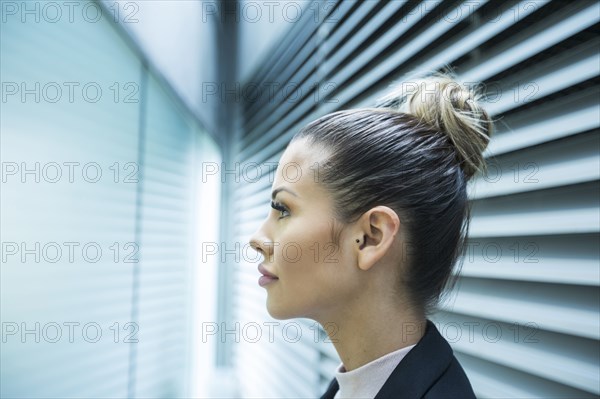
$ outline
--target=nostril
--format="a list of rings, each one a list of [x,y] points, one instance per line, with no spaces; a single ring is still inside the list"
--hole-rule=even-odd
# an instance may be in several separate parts
[[[257,251],[261,250],[257,240],[253,238],[252,237],[249,241],[249,243],[250,247]]]
[[[250,247],[260,254],[264,256],[264,251],[260,245],[257,240],[252,239],[249,243]]]

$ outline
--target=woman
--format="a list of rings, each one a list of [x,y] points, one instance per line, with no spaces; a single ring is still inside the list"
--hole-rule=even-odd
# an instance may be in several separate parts
[[[342,362],[323,398],[405,398],[474,397],[470,383],[448,344],[427,317],[451,281],[452,270],[465,245],[469,216],[466,188],[467,181],[485,166],[482,154],[492,133],[492,121],[477,102],[474,93],[446,75],[437,74],[400,87],[380,101],[377,107],[334,112],[312,122],[295,135],[281,157],[273,183],[271,212],[249,243],[264,256],[259,284],[267,290],[267,310],[276,319],[303,317],[318,321],[328,333]]]

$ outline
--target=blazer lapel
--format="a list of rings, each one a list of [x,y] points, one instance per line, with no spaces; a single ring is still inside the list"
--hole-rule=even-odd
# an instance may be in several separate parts
[[[431,321],[427,320],[425,333],[419,342],[408,353],[396,367],[376,396],[375,399],[420,398],[425,394],[428,389],[432,386],[450,365],[453,357],[452,349]],[[320,399],[333,399],[339,388],[338,381],[334,377],[329,386]]]
[[[326,391],[321,397],[320,399],[333,399],[335,395],[339,389],[339,386],[336,378],[333,378],[333,379],[330,383]]]
[[[453,354],[451,347],[441,335],[433,323],[429,320],[427,320],[425,333],[421,340],[408,353],[396,367],[374,399],[395,398],[401,397],[406,398],[421,398],[431,386],[444,372],[449,366],[452,360]]]

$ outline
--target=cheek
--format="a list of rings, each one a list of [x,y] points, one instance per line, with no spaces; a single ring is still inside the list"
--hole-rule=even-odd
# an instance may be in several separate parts
[[[313,265],[320,265],[324,263],[338,263],[337,259],[339,251],[335,249],[330,237],[330,229],[326,226],[317,226],[317,228],[311,229],[305,229],[301,232],[296,234],[289,234],[282,238],[278,251],[280,268],[290,269],[290,272],[305,271]],[[282,269],[281,272],[288,272]]]
[[[306,229],[300,234],[281,236],[281,244],[276,254],[276,265],[281,281],[269,289],[269,293],[267,306],[271,315],[276,318],[306,317],[315,319],[322,318],[324,310],[349,302],[349,298],[355,295],[356,287],[348,267],[350,260],[342,253],[342,249],[335,247],[331,241],[331,230],[329,225],[321,226],[313,224],[317,228]]]

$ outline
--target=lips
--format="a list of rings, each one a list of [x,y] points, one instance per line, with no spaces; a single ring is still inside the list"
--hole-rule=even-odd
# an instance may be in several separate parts
[[[263,275],[268,277],[277,279],[278,277],[272,273],[267,270],[261,263],[258,267],[258,271]]]
[[[266,269],[261,263],[258,267],[258,271],[263,275],[259,278],[258,284],[261,286],[264,286],[271,283],[278,281],[279,278],[275,275],[267,270]]]

